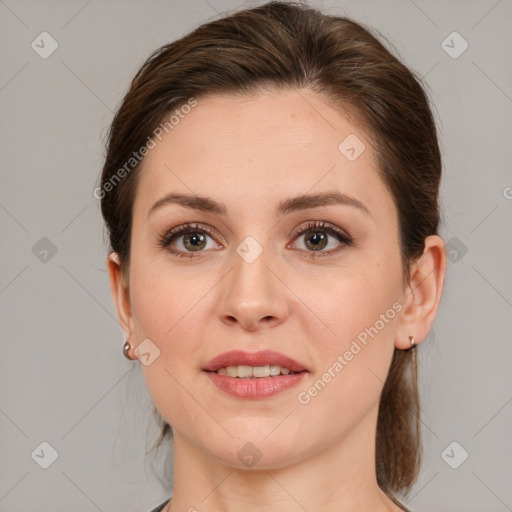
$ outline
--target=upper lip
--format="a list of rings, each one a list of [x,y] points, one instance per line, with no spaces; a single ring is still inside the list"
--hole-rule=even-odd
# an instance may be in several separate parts
[[[213,371],[230,366],[246,365],[255,367],[255,366],[278,365],[288,369],[293,372],[308,371],[305,366],[291,358],[280,353],[270,350],[266,350],[253,353],[246,352],[239,350],[226,352],[219,355],[210,360],[202,369],[206,371]]]

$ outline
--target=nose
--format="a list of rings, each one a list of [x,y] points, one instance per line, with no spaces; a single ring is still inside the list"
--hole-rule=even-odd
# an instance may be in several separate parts
[[[278,264],[271,256],[271,252],[264,249],[262,253],[253,261],[246,259],[234,250],[230,263],[233,269],[221,282],[221,294],[217,309],[218,315],[222,322],[231,326],[238,323],[244,330],[253,331],[266,327],[273,327],[283,322],[289,316],[289,290],[279,274]]]

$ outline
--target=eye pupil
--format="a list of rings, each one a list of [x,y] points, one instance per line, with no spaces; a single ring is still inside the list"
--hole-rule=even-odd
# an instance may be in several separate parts
[[[326,245],[326,235],[318,232],[311,232],[314,234],[307,236],[307,238],[306,245],[316,251],[317,250],[323,249]],[[312,245],[308,242],[311,240],[315,240]]]
[[[191,248],[186,246],[189,241],[192,244],[191,247],[193,251],[201,249],[205,246],[205,238],[203,234],[200,234],[195,232],[193,233],[185,234],[184,237],[184,244],[187,249]],[[199,245],[196,245],[196,242],[199,242]]]

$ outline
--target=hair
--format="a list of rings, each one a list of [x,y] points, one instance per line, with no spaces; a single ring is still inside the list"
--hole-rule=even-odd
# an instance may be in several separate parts
[[[101,177],[101,209],[108,231],[111,251],[118,253],[123,276],[127,275],[130,258],[132,211],[141,162],[137,160],[132,165],[133,155],[155,138],[155,130],[174,112],[195,99],[212,94],[227,94],[248,97],[266,91],[307,89],[320,94],[363,128],[375,152],[379,175],[392,196],[398,212],[399,242],[404,284],[410,281],[410,265],[423,254],[425,237],[438,234],[439,216],[438,198],[441,175],[441,159],[435,123],[421,79],[400,61],[372,34],[372,30],[346,17],[328,15],[302,3],[273,1],[254,8],[235,12],[223,18],[203,24],[177,41],[164,45],[152,53],[136,74],[116,113],[108,133],[105,161]],[[394,492],[407,494],[417,479],[421,462],[420,413],[415,348],[405,350],[395,349],[389,372],[381,394],[376,435],[376,470],[379,487],[395,502]],[[172,431],[170,425],[160,417],[162,429],[156,448]]]

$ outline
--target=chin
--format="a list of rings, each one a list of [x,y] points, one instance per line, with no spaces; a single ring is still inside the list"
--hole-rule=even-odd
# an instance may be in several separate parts
[[[229,467],[254,471],[275,469],[284,467],[301,458],[301,454],[297,450],[298,444],[284,431],[284,436],[274,436],[275,432],[268,428],[255,430],[250,427],[236,431],[228,430],[234,438],[223,437],[222,442],[214,446],[212,444],[212,438],[204,441],[209,444],[203,445],[205,450],[209,451],[211,455]],[[276,424],[274,421],[274,430]]]

